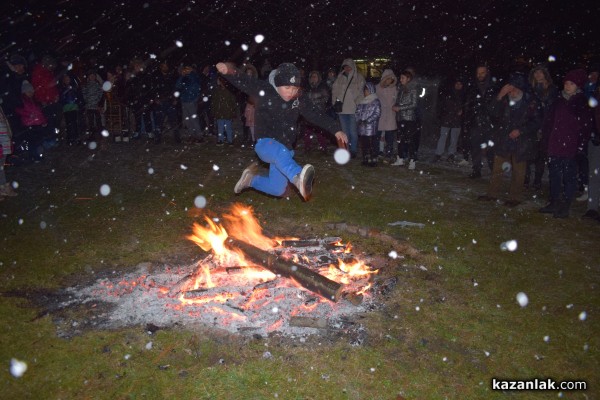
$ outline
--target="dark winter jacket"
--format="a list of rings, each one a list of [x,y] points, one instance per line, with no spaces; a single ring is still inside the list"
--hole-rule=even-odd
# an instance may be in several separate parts
[[[179,97],[181,102],[188,103],[193,102],[197,102],[200,96],[201,89],[200,84],[200,79],[198,75],[195,71],[191,71],[189,74],[185,75],[179,77],[176,83],[175,88],[179,93]]]
[[[370,83],[366,83],[365,87],[369,89],[369,95],[365,97],[362,101],[357,104],[357,108],[355,114],[358,126],[358,136],[372,136],[376,135],[380,116],[381,114],[381,104],[376,94],[376,89],[374,85]]]
[[[441,92],[440,95],[439,117],[441,126],[453,128],[459,128],[462,126],[463,112],[465,96],[464,89],[458,90],[451,88],[445,92]]]
[[[542,129],[542,149],[547,150],[547,155],[551,157],[572,158],[579,152],[581,152],[591,136],[593,128],[593,118],[591,109],[583,92],[580,91],[568,98],[562,93],[554,103],[544,121]]]
[[[308,97],[311,101],[314,107],[322,111],[325,111],[330,103],[329,102],[329,91],[327,85],[322,81],[321,74],[317,71],[312,71],[309,75],[309,77],[316,73],[319,79],[317,83],[313,85],[310,81],[308,87],[305,91]]]
[[[539,107],[536,101],[528,93],[523,93],[523,97],[519,100],[515,102],[510,100],[508,95],[501,100],[494,99],[490,106],[490,113],[491,121],[494,125],[496,132],[493,137],[495,151],[498,156],[507,158],[513,155],[515,155],[518,162],[529,160],[535,157],[535,142],[537,138],[537,133],[541,124],[541,115]],[[520,135],[514,139],[510,138],[509,134],[515,129],[519,129]]]
[[[493,128],[490,116],[490,111],[491,103],[494,101],[497,91],[496,85],[494,85],[489,77],[481,86],[476,82],[471,85],[467,92],[465,102],[464,123],[466,132],[476,128],[491,133]]]
[[[235,86],[246,93],[257,98],[255,118],[255,134],[257,139],[264,138],[272,138],[291,149],[298,136],[297,121],[300,114],[310,122],[333,134],[340,130],[337,121],[314,109],[310,100],[305,94],[295,99],[286,102],[277,92],[274,81],[274,75],[277,70],[273,70],[269,76],[269,82],[256,79],[242,73],[228,74],[223,76]]]
[[[217,85],[212,92],[210,104],[210,115],[216,119],[233,120],[238,116],[238,106],[235,95],[225,87],[220,85]]]

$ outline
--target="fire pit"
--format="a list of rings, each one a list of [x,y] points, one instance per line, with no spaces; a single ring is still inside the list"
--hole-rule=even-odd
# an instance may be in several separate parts
[[[236,203],[229,213],[220,218],[205,218],[205,225],[195,224],[189,239],[210,254],[187,266],[154,266],[144,263],[134,272],[122,277],[115,276],[99,279],[92,286],[69,289],[70,298],[64,305],[85,303],[92,307],[97,303],[113,303],[111,309],[98,317],[109,327],[149,324],[163,326],[200,324],[237,333],[265,335],[274,332],[290,335],[300,335],[338,327],[350,316],[373,308],[372,282],[378,271],[352,254],[352,248],[338,237],[310,238],[273,238],[265,236],[251,208]]]

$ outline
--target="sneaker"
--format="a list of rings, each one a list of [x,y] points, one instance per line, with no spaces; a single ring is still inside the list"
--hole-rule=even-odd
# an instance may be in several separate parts
[[[314,177],[315,170],[313,166],[307,163],[303,168],[300,174],[296,175],[293,180],[293,184],[297,187],[300,193],[305,200],[308,201],[312,193],[312,188]]]
[[[398,156],[397,155],[396,161],[391,164],[393,166],[401,166],[405,165],[404,160]]]
[[[581,202],[587,201],[588,199],[588,191],[586,186],[584,190],[584,191],[580,196],[576,198],[576,201]]]
[[[243,172],[240,178],[236,184],[234,188],[234,193],[239,194],[245,189],[250,188],[253,179],[256,175],[258,165],[257,163],[253,163],[247,167]]]
[[[410,160],[409,162],[408,169],[410,170],[414,170],[416,168],[416,164],[415,160]]]

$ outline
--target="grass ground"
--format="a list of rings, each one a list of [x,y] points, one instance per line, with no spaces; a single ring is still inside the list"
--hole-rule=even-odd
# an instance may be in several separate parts
[[[211,143],[190,147],[136,143],[121,145],[104,143],[98,150],[59,148],[43,163],[7,169],[8,178],[19,183],[19,197],[2,200],[0,232],[0,361],[5,366],[0,376],[3,398],[210,399],[457,399],[546,398],[587,399],[600,398],[598,309],[600,224],[579,220],[585,209],[576,203],[570,219],[560,220],[537,213],[545,195],[528,192],[528,201],[515,208],[475,201],[485,190],[486,180],[474,181],[464,178],[468,171],[443,164],[420,163],[415,171],[394,167],[365,168],[355,161],[341,167],[322,154],[299,154],[298,160],[315,164],[318,176],[313,200],[304,204],[295,193],[278,200],[250,191],[236,197],[231,191],[244,166],[255,157],[250,148],[216,147]],[[322,235],[328,233],[327,222],[338,221],[376,228],[419,249],[420,256],[397,259],[386,273],[397,277],[399,283],[385,301],[385,308],[363,315],[368,338],[362,346],[353,346],[341,335],[324,334],[301,341],[276,337],[246,338],[203,329],[172,327],[150,334],[141,325],[112,331],[87,329],[75,337],[62,338],[57,335],[57,315],[43,312],[43,294],[89,280],[97,273],[132,271],[140,262],[161,262],[196,258],[200,250],[184,237],[205,211],[219,213],[236,201],[251,205],[267,232],[280,233],[296,230]],[[585,380],[587,391],[501,392],[491,390],[492,377],[515,379],[547,378]],[[392,245],[345,232],[337,233],[365,254],[386,257]],[[29,367],[20,379],[9,374],[10,358],[26,361]],[[425,223],[422,229],[387,225],[397,220]],[[193,202],[198,194],[208,199],[206,210],[195,209]],[[519,247],[514,252],[501,250],[501,243],[515,239]],[[530,303],[521,308],[514,296],[525,291]],[[98,194],[102,183],[112,188],[108,197]],[[578,318],[585,310],[587,319]]]

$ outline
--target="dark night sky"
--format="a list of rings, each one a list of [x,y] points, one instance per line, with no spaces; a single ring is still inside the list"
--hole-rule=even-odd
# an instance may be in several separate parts
[[[240,62],[247,58],[258,65],[266,56],[276,64],[283,61],[291,61],[307,68],[338,67],[343,58],[390,57],[398,68],[411,64],[427,75],[471,71],[477,61],[483,60],[500,70],[507,70],[518,56],[535,63],[548,60],[549,56],[555,57],[557,70],[600,56],[600,1],[504,1],[474,0],[432,1],[349,0],[313,1],[267,0],[187,1],[179,0],[141,1],[35,1],[29,0],[3,5],[0,33],[2,54],[15,52],[40,54],[50,50],[59,55],[74,55],[86,58],[94,56],[103,62],[125,64],[134,54],[146,59],[151,54],[177,62],[187,59],[200,64],[228,59]],[[259,46],[253,38],[258,34],[264,35],[265,39]],[[247,51],[241,50],[242,43],[250,46]],[[179,40],[184,44],[181,48],[174,44]]]

